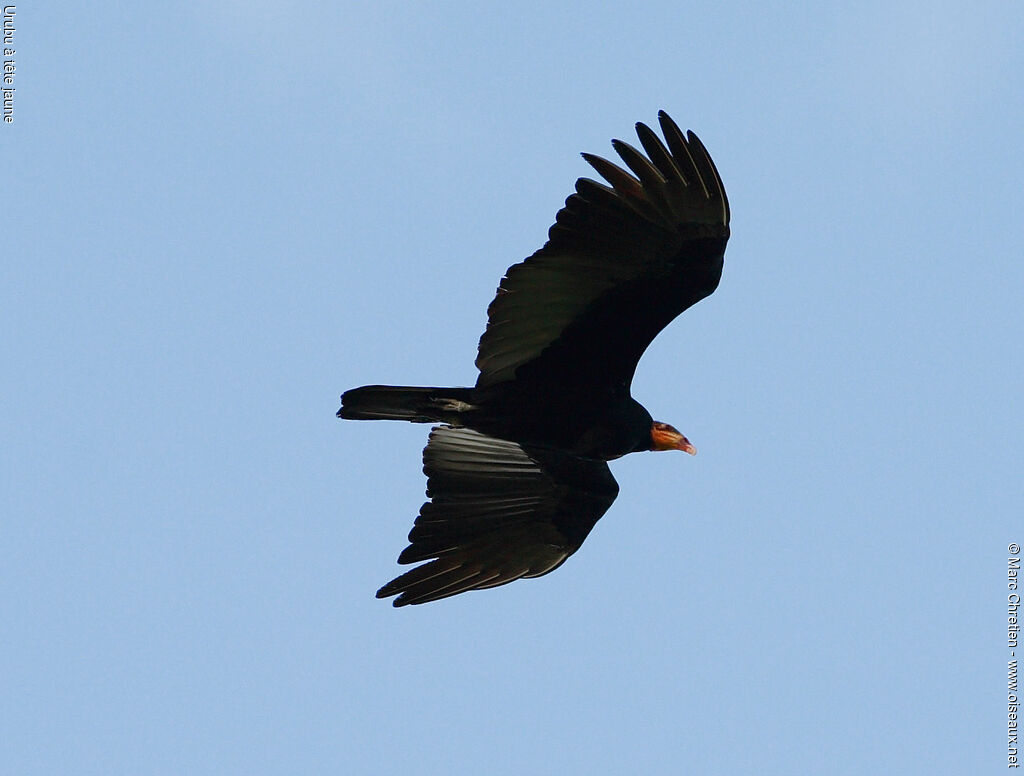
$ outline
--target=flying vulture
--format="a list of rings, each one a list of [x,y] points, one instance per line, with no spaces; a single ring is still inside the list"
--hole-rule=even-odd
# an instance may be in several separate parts
[[[720,282],[731,214],[722,181],[705,147],[693,132],[683,134],[667,113],[658,113],[664,142],[642,122],[635,127],[645,154],[619,139],[611,142],[631,173],[595,155],[582,155],[608,184],[582,177],[558,214],[544,247],[506,272],[488,309],[488,320],[475,361],[480,373],[474,387],[406,387],[369,385],[344,392],[338,417],[346,419],[388,419],[435,424],[423,454],[429,501],[422,506],[398,563],[419,565],[377,591],[379,599],[397,595],[394,606],[424,603],[551,572],[575,552],[617,496],[618,488],[606,462],[633,452],[659,450],[696,451],[686,437],[670,425],[656,421],[630,394],[631,383],[639,358],[657,334],[679,314],[714,291]]]

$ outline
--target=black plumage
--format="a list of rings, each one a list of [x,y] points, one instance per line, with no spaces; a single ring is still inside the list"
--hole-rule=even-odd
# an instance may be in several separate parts
[[[634,451],[671,449],[695,452],[684,436],[667,424],[657,423],[629,393],[636,364],[654,337],[681,312],[713,292],[720,281],[730,219],[727,197],[719,175],[704,146],[692,131],[684,135],[664,111],[658,114],[665,143],[647,126],[637,123],[637,134],[647,156],[620,140],[612,143],[631,173],[597,156],[582,155],[610,185],[582,178],[558,214],[543,248],[507,271],[488,310],[488,321],[475,362],[481,373],[474,388],[367,386],[344,392],[339,417],[349,419],[394,419],[445,424],[433,430],[423,456],[430,500],[421,509],[399,563],[427,562],[382,587],[377,597],[397,596],[395,606],[424,602],[550,572],[577,549],[619,492],[606,462]]]

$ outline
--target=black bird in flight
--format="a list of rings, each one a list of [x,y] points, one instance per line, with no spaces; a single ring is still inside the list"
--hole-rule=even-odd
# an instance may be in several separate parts
[[[379,599],[396,595],[394,606],[418,604],[551,572],[576,551],[616,497],[619,490],[606,462],[633,452],[676,449],[695,454],[694,446],[673,426],[653,420],[648,411],[630,396],[630,386],[639,358],[657,334],[679,314],[714,291],[720,282],[731,214],[722,181],[706,149],[693,132],[683,134],[667,113],[658,113],[665,142],[641,122],[635,128],[646,155],[618,139],[612,145],[632,174],[598,156],[582,155],[610,186],[582,177],[558,214],[544,247],[506,272],[488,309],[488,323],[478,345],[476,386],[458,388],[367,385],[344,392],[338,417],[348,419],[391,419],[436,424],[423,454],[428,496],[409,535],[410,544],[398,557],[399,564],[424,562],[378,590]]]

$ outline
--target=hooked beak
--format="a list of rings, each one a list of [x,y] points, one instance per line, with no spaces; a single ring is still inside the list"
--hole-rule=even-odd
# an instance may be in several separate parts
[[[696,455],[696,449],[685,436],[669,424],[655,422],[652,426],[651,433],[652,449],[656,451],[671,450],[680,450],[691,455]]]

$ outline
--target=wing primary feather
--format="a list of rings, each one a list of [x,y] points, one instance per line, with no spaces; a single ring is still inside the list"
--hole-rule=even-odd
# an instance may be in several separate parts
[[[625,206],[622,200],[615,190],[597,181],[584,177],[578,179],[576,183],[576,191],[590,206],[599,208],[603,211],[601,216],[605,216],[609,213],[629,215],[635,218],[631,209]]]
[[[494,578],[498,574],[492,573],[484,577],[483,572],[478,572],[475,577],[453,585],[412,596],[407,593],[403,593],[392,604],[397,607],[405,605],[413,605],[427,603],[456,595],[471,590],[479,588],[482,583]]]
[[[601,157],[587,153],[582,153],[583,158],[603,177],[609,182],[625,203],[650,220],[655,221],[659,220],[657,211],[651,205],[646,198],[641,182],[619,167]]]
[[[425,599],[434,596],[443,591],[450,590],[453,594],[473,588],[473,580],[479,577],[482,570],[478,565],[470,567],[460,566],[451,570],[414,583],[403,584],[400,591],[404,599],[411,603],[418,599]]]
[[[671,225],[676,219],[671,207],[667,202],[666,191],[666,179],[656,167],[636,149],[627,143],[617,140],[613,140],[613,147],[630,169],[636,174],[644,188],[647,201],[659,210],[665,224]]]
[[[612,140],[613,147],[623,160],[645,187],[652,184],[657,186],[665,184],[665,176],[645,157],[639,151],[629,144],[620,140]]]
[[[659,122],[665,135],[668,146],[677,162],[685,167],[689,177],[687,181],[689,185],[697,185],[702,188],[706,198],[711,195],[700,174],[700,170],[691,153],[686,140],[682,132],[673,120],[663,110],[659,114]]]
[[[613,189],[621,195],[627,195],[642,199],[644,195],[640,181],[616,165],[601,157],[583,151],[581,156],[611,185]]]
[[[698,155],[709,175],[708,178],[709,182],[713,179],[716,190],[715,194],[722,200],[723,214],[724,222],[727,226],[730,222],[730,210],[728,200],[723,182],[713,160],[705,147],[696,134],[691,131],[687,132],[691,147],[695,146],[698,152]]]
[[[666,181],[676,179],[685,183],[685,179],[668,150],[654,131],[639,121],[636,125],[636,130],[641,143],[653,163],[659,170]]]

